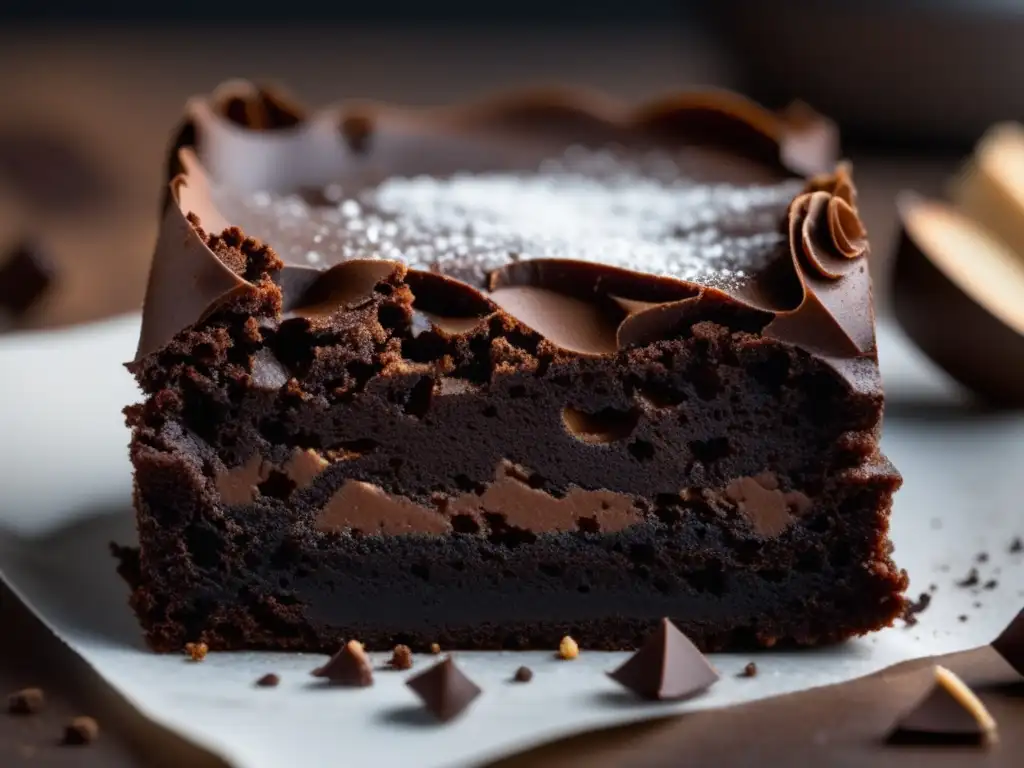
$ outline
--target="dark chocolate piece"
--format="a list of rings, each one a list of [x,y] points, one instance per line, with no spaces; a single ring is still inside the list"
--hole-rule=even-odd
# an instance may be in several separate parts
[[[28,715],[35,714],[41,711],[45,704],[45,697],[43,691],[38,688],[26,688],[11,694],[8,698],[8,713],[18,715]]]
[[[531,681],[534,673],[529,667],[521,666],[516,671],[513,677],[514,682],[526,683]]]
[[[408,680],[407,684],[423,702],[426,708],[440,721],[447,722],[463,712],[481,692],[481,689],[461,672],[450,657]]]
[[[667,619],[662,619],[657,630],[645,641],[644,645],[619,668],[608,674],[615,681],[645,698],[661,700],[688,698],[703,692],[719,679],[719,675],[693,643]]]
[[[355,687],[367,687],[373,685],[372,665],[360,642],[351,639],[324,665],[312,671],[313,676],[324,678],[332,684]]]
[[[585,649],[636,648],[657,618],[668,615],[701,649],[832,642],[888,625],[903,612],[906,575],[891,562],[886,520],[900,477],[878,450],[883,400],[875,355],[867,247],[849,167],[820,156],[822,134],[728,94],[681,94],[636,110],[583,93],[548,92],[437,112],[359,105],[311,115],[271,93],[237,84],[192,104],[177,139],[137,359],[130,365],[148,399],[129,409],[141,548],[122,560],[133,581],[132,602],[154,649],[179,648],[197,632],[212,646],[334,651],[345,638],[358,637],[374,650],[391,650],[399,638],[414,648],[556,648],[568,629]],[[793,159],[815,155],[817,177]]]
[[[75,717],[65,728],[62,743],[68,746],[85,746],[91,744],[96,741],[99,735],[99,727],[97,722],[94,718],[86,716]]]
[[[1020,674],[1024,676],[1024,610],[1021,610],[1005,629],[992,643],[992,647]]]
[[[27,312],[46,292],[55,276],[55,269],[50,260],[38,246],[24,241],[7,254],[0,255],[0,314],[7,313],[17,318]]]
[[[934,672],[935,681],[925,695],[915,703],[898,719],[890,733],[888,741],[893,744],[940,743],[990,744],[997,740],[996,723],[977,697],[963,681],[952,672],[940,666],[936,666]]]
[[[268,673],[258,678],[255,684],[259,687],[277,687],[280,682],[280,676],[274,673]]]

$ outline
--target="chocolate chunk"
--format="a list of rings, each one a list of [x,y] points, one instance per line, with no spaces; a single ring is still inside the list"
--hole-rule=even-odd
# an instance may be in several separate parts
[[[515,682],[525,683],[531,681],[533,677],[533,671],[529,668],[525,666],[521,666],[516,671],[513,678]]]
[[[996,723],[978,698],[958,676],[941,666],[935,666],[934,671],[934,681],[924,696],[912,705],[896,722],[889,734],[889,742],[894,744],[917,743],[944,743],[989,744],[997,741]]]
[[[691,641],[666,618],[661,620],[659,627],[636,653],[616,670],[608,674],[615,681],[645,698],[665,700],[690,697],[702,692],[718,681],[719,675]]]
[[[41,298],[53,281],[56,271],[51,259],[37,246],[28,242],[17,245],[5,258],[0,257],[0,314],[5,312],[17,318],[25,313]]]
[[[755,662],[750,662],[746,664],[740,676],[748,678],[756,677],[758,673],[758,668]]]
[[[84,746],[92,743],[98,738],[99,732],[99,727],[97,722],[94,718],[86,716],[80,716],[73,719],[65,728],[63,739],[63,744],[70,746]]]
[[[1024,675],[1024,610],[1021,610],[1005,629],[992,643],[992,647],[1012,666],[1022,675]]]
[[[365,687],[373,685],[372,665],[360,642],[352,640],[344,645],[326,664],[316,669],[311,673],[315,676],[325,678],[332,684],[355,687]]]
[[[428,710],[444,723],[461,713],[481,693],[481,689],[477,686],[457,668],[451,658],[449,657],[420,674],[408,680],[407,684],[420,698]]]
[[[399,645],[395,646],[392,656],[388,665],[397,670],[405,670],[410,669],[413,665],[413,658],[411,650],[407,645]]]
[[[8,711],[10,714],[23,715],[28,715],[35,714],[41,711],[45,704],[45,697],[43,691],[38,688],[27,688],[11,694],[8,698]]]
[[[280,681],[280,677],[274,673],[267,673],[259,678],[256,682],[256,686],[261,687],[275,687],[279,685]]]
[[[956,586],[966,588],[977,586],[980,582],[980,576],[978,570],[972,567],[964,578],[955,582]]]

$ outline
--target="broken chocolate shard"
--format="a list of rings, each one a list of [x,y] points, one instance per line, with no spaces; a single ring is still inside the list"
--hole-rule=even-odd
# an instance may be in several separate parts
[[[447,722],[462,712],[481,693],[481,689],[470,680],[454,663],[449,657],[422,673],[408,680],[407,684],[419,697],[430,712],[442,722]]]
[[[686,698],[702,692],[718,681],[719,675],[693,643],[666,618],[661,620],[659,627],[636,653],[615,671],[608,673],[611,678],[644,698],[662,700]]]
[[[32,243],[24,242],[16,246],[5,256],[0,256],[0,314],[7,313],[17,318],[26,313],[45,293],[53,281],[55,274],[55,267],[42,249]]]
[[[325,678],[330,684],[355,687],[367,687],[373,685],[372,665],[360,642],[352,640],[344,645],[326,664],[314,670],[312,674],[317,677]]]
[[[957,675],[941,666],[934,666],[934,681],[925,694],[908,709],[896,722],[888,737],[890,744],[974,744],[985,745],[997,742],[996,723],[977,696]]]
[[[1024,676],[1024,609],[1022,609],[1004,630],[992,643],[992,647],[1020,674]]]

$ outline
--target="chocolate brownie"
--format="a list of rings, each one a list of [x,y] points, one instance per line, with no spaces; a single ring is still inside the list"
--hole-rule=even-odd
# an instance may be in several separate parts
[[[464,107],[413,110],[359,102],[311,113],[271,90],[234,82],[191,104],[170,150],[168,190],[133,371],[146,400],[128,408],[140,549],[121,552],[134,606],[152,648],[168,652],[200,639],[213,649],[258,648],[332,652],[352,637],[369,648],[554,648],[568,634],[584,648],[634,648],[666,615],[702,649],[832,642],[888,625],[903,612],[906,577],[889,559],[888,513],[901,477],[878,449],[883,400],[877,367],[867,244],[848,164],[836,164],[835,130],[806,107],[776,115],[730,93],[686,93],[633,108],[574,90],[519,93]]]

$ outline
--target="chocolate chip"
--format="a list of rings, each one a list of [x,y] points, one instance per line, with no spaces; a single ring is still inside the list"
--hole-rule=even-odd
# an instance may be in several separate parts
[[[428,710],[443,722],[450,720],[463,711],[482,691],[457,668],[451,658],[447,658],[424,672],[408,680],[407,684],[420,698]]]
[[[992,643],[992,647],[1019,673],[1024,674],[1024,610],[1021,610],[1005,629]]]
[[[972,567],[964,579],[955,582],[956,586],[965,588],[977,586],[980,582],[980,578],[978,570]]]
[[[667,619],[662,619],[657,630],[647,639],[642,647],[620,667],[609,674],[612,679],[643,697],[651,699],[677,699],[690,697],[704,691],[716,682],[719,676],[706,658],[686,636]]]
[[[750,662],[746,664],[740,676],[748,678],[756,677],[758,673],[758,668],[755,662]]]
[[[280,677],[274,673],[268,673],[260,677],[256,682],[257,687],[275,687],[279,685],[280,681]]]
[[[50,258],[36,245],[26,242],[18,245],[4,257],[0,257],[0,313],[6,312],[17,318],[27,312],[42,296],[52,283],[56,270]]]
[[[531,681],[533,677],[533,672],[529,667],[521,666],[516,671],[513,678],[514,682],[526,683]]]
[[[63,744],[71,746],[79,746],[91,744],[97,739],[99,732],[99,726],[95,719],[85,716],[75,717],[65,728]]]
[[[373,685],[372,666],[361,643],[352,639],[344,645],[326,664],[316,669],[311,673],[315,676],[325,678],[333,684],[355,687],[365,687]]]
[[[988,744],[995,741],[996,723],[982,703],[961,679],[945,668],[936,665],[934,669],[934,682],[925,695],[911,706],[896,722],[889,735],[889,742],[896,744],[916,743],[935,744]]]
[[[1019,553],[1024,551],[1024,540],[1020,537],[1015,537],[1011,542],[1009,546],[1009,553]]]
[[[968,617],[966,614],[962,614],[958,616],[958,620],[962,623],[966,623],[968,621]]]
[[[32,687],[20,690],[12,694],[8,697],[8,710],[9,714],[26,715],[36,714],[41,711],[45,704],[45,697],[43,691],[39,688]]]
[[[407,645],[396,645],[393,651],[392,657],[388,663],[390,667],[399,670],[405,670],[410,669],[413,665],[413,658],[411,650]]]

